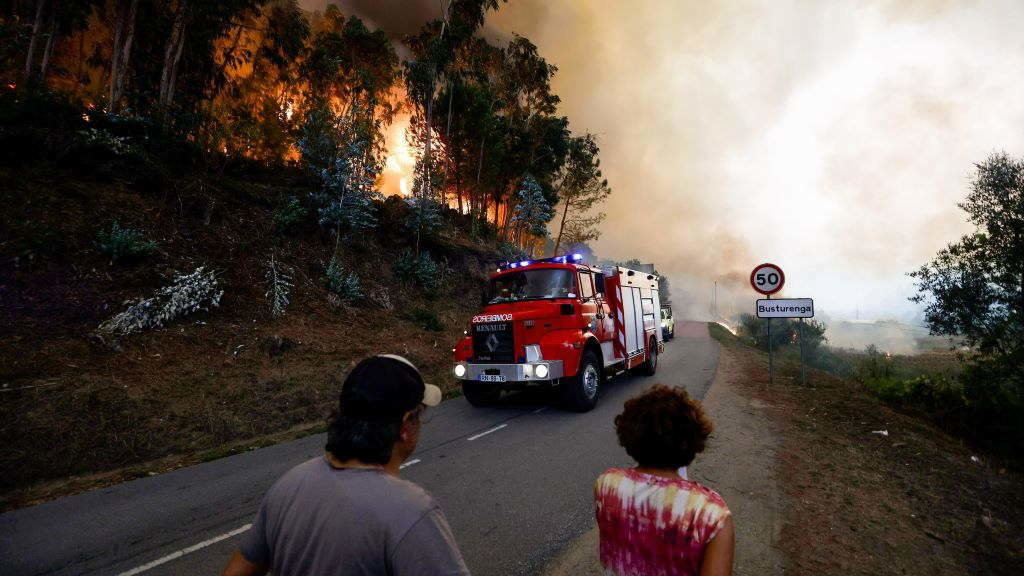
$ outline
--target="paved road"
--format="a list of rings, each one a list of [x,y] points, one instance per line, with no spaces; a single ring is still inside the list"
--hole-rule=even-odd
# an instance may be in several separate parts
[[[628,464],[629,459],[616,443],[612,422],[625,399],[655,382],[684,386],[701,398],[710,384],[718,359],[718,348],[702,323],[679,324],[675,341],[668,343],[655,378],[619,376],[608,384],[596,409],[586,414],[566,413],[536,397],[515,396],[492,408],[472,408],[460,397],[429,411],[419,448],[402,475],[428,489],[444,508],[470,569],[476,575],[536,574],[553,555],[593,525],[592,482],[608,466]],[[317,435],[0,515],[0,564],[5,575],[110,574],[181,575],[218,574],[237,543],[241,529],[250,522],[264,491],[289,468],[321,453],[325,437]]]

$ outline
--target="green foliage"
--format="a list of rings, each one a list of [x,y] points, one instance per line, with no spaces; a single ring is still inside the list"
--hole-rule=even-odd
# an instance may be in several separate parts
[[[528,254],[512,243],[504,242],[498,246],[497,252],[500,262],[516,262],[524,260],[528,258]]]
[[[750,314],[741,314],[739,332],[742,337],[750,343],[763,350],[769,350],[769,340],[768,331],[769,321]],[[771,347],[776,350],[791,345],[799,346],[801,335],[801,328],[799,320],[789,319],[772,319],[771,324]],[[825,336],[826,326],[821,322],[813,320],[805,320],[802,330],[805,358],[812,358],[817,355],[820,347],[827,340]]]
[[[428,295],[433,295],[437,293],[441,285],[440,268],[437,262],[427,252],[423,252],[418,256],[411,250],[407,249],[402,251],[396,259],[393,268],[395,275],[402,281],[420,288]]]
[[[520,226],[527,233],[538,236],[547,235],[546,225],[554,215],[553,208],[545,196],[542,187],[531,174],[524,177],[516,197],[516,205],[511,220],[512,224]]]
[[[105,130],[92,128],[79,131],[79,138],[83,144],[91,146],[99,146],[105,148],[115,154],[120,156],[137,152],[127,137],[116,136]]]
[[[355,272],[347,270],[335,254],[331,260],[325,273],[326,277],[328,290],[334,294],[344,302],[356,302],[364,297],[359,276]]]
[[[1024,437],[1024,424],[1019,416],[1024,413],[1024,160],[995,153],[977,167],[967,199],[960,205],[976,229],[939,252],[933,260],[909,275],[915,279],[918,292],[912,301],[925,304],[925,319],[932,334],[960,338],[975,351],[964,374],[965,395],[988,430],[1000,427],[1014,429],[1013,436],[1019,444]],[[1005,418],[1017,416],[1016,425]]]
[[[290,230],[302,222],[306,218],[308,211],[296,197],[292,196],[281,206],[274,211],[272,215],[272,219],[277,230],[282,232]]]
[[[267,264],[266,276],[267,290],[265,294],[270,304],[271,314],[276,317],[284,315],[286,309],[290,302],[290,294],[294,284],[294,270],[289,266],[278,261],[272,254]]]
[[[126,263],[140,260],[156,251],[158,247],[156,243],[147,239],[141,231],[133,228],[123,228],[115,221],[108,230],[101,230],[98,234],[97,247],[101,252],[109,257],[112,264],[117,263]]]
[[[307,168],[320,176],[321,188],[313,197],[320,206],[318,212],[321,226],[354,239],[378,226],[376,201],[382,200],[382,196],[376,188],[376,181],[381,169],[380,159],[374,155],[366,121],[358,108],[354,108],[348,116],[338,117],[327,104],[311,112],[303,128],[304,133],[298,144]]]
[[[598,239],[600,235],[600,225],[606,217],[604,213],[593,213],[594,208],[605,201],[612,192],[600,169],[599,150],[595,136],[590,134],[571,139],[567,159],[558,176],[556,187],[561,215],[558,225],[554,251],[557,254],[562,246],[585,243]]]
[[[445,328],[444,324],[434,311],[424,308],[416,308],[407,314],[407,318],[425,330],[436,332],[442,332]]]
[[[409,208],[408,217],[405,225],[410,234],[415,234],[422,238],[429,238],[435,235],[442,224],[441,212],[442,208],[438,201],[420,196],[413,196],[406,199]]]
[[[163,327],[168,323],[181,317],[200,311],[208,311],[219,306],[223,293],[215,271],[199,267],[190,274],[176,275],[172,283],[161,288],[150,298],[136,300],[124,311],[103,322],[97,329],[96,333],[101,339],[126,336],[146,330]]]

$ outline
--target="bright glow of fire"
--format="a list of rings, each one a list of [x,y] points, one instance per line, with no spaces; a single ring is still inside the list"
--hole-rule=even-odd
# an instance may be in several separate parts
[[[410,115],[403,114],[398,116],[388,129],[385,141],[387,152],[384,169],[381,176],[381,191],[386,196],[397,195],[410,196],[415,164],[415,159],[407,139],[407,133],[410,123]]]

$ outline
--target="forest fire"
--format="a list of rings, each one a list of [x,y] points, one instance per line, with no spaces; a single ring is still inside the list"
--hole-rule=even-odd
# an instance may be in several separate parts
[[[386,196],[398,195],[409,196],[412,189],[412,182],[416,159],[412,153],[408,140],[411,115],[406,113],[398,115],[387,131],[385,142],[387,153],[384,169],[380,178],[380,190]]]

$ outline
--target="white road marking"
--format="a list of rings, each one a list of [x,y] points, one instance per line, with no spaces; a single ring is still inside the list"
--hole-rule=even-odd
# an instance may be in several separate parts
[[[468,438],[468,441],[473,441],[479,438],[497,431],[506,427],[509,424],[503,424],[475,435]]]
[[[174,552],[168,555],[120,574],[117,576],[133,576],[149,570],[153,568],[184,556],[221,541],[232,537],[242,533],[250,529],[253,524],[246,524],[236,529]]]
[[[415,459],[408,461],[400,465],[400,469],[403,469],[421,462],[421,460],[419,459]]]
[[[548,409],[548,407],[543,407],[538,409],[533,412],[534,414],[538,414]]]

